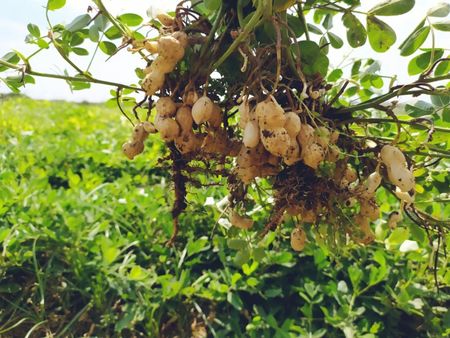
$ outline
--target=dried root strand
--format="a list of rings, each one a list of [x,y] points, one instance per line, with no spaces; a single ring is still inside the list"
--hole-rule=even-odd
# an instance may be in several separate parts
[[[172,161],[172,178],[174,183],[175,199],[173,206],[171,211],[173,220],[173,232],[171,237],[166,245],[171,247],[175,241],[179,231],[179,217],[182,212],[186,209],[187,205],[186,198],[187,192],[186,185],[187,181],[187,177],[183,175],[183,170],[186,168],[188,161],[184,159],[182,155],[178,150],[173,142],[169,142],[168,145],[170,152],[170,157]]]

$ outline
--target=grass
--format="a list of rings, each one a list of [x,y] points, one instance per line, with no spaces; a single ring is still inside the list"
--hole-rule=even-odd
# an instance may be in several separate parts
[[[260,241],[255,240],[253,232],[241,232],[229,228],[225,219],[219,220],[221,212],[214,204],[204,206],[208,196],[217,202],[228,194],[224,188],[191,188],[188,197],[189,207],[181,219],[182,232],[175,248],[164,247],[172,229],[170,210],[173,199],[169,173],[158,161],[165,153],[163,144],[153,136],[147,143],[144,155],[131,162],[122,157],[120,147],[132,131],[116,110],[99,105],[38,101],[19,96],[3,98],[0,104],[0,337],[207,337],[351,337],[436,337],[450,334],[449,293],[450,278],[443,268],[437,276],[445,286],[439,294],[435,291],[432,274],[428,270],[429,251],[424,248],[406,254],[396,250],[405,239],[421,240],[422,233],[407,226],[394,233],[382,232],[386,236],[368,248],[348,247],[332,252],[315,242],[299,255],[291,251],[287,238],[292,224]]]

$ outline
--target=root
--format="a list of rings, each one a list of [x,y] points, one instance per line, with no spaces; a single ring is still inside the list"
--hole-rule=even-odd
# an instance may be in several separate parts
[[[182,155],[178,150],[173,142],[170,142],[168,145],[170,152],[170,157],[172,161],[172,178],[174,183],[175,199],[173,206],[171,211],[173,220],[173,232],[171,237],[166,244],[168,246],[172,246],[175,241],[179,231],[179,217],[181,213],[185,210],[187,206],[186,197],[187,193],[186,186],[187,178],[184,176],[182,171],[186,168],[188,161],[184,159]]]
[[[283,219],[284,214],[286,210],[286,206],[279,202],[278,201],[275,205],[274,209],[268,223],[267,224],[259,236],[264,237],[269,231],[273,231],[277,229],[277,228],[281,223]]]

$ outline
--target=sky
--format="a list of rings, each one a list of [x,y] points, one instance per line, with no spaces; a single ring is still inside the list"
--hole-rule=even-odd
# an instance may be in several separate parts
[[[397,42],[387,53],[377,53],[372,50],[369,45],[353,50],[345,43],[343,48],[337,49],[330,48],[329,57],[332,66],[351,63],[351,58],[364,58],[371,57],[381,61],[381,75],[388,75],[397,74],[400,82],[404,83],[415,80],[407,75],[407,61],[413,57],[405,58],[400,56],[398,46],[410,33],[423,18],[429,8],[443,1],[441,0],[416,0],[416,4],[413,10],[402,16],[390,17],[382,17],[382,20],[393,26],[397,34]],[[0,15],[0,55],[4,55],[13,49],[17,49],[26,55],[34,51],[36,47],[25,44],[24,39],[28,32],[26,28],[28,23],[36,24],[41,27],[41,32],[46,30],[45,10],[46,0],[2,0],[2,8]],[[50,79],[36,78],[36,85],[28,85],[22,92],[33,98],[40,99],[100,102],[110,98],[110,87],[98,85],[93,85],[90,90],[71,92],[66,82]],[[107,61],[105,54],[99,53],[91,68],[94,76],[101,79],[124,83],[133,83],[136,79],[134,69],[143,65],[139,57],[126,52],[123,52]],[[178,0],[104,0],[105,4],[110,11],[115,14],[134,12],[148,19],[147,10],[150,6],[163,10],[173,10]],[[50,50],[37,55],[32,61],[33,70],[61,74],[69,68],[55,51]],[[86,12],[88,6],[92,4],[92,0],[68,0],[65,8],[52,12],[50,19],[54,23],[68,23],[75,17]],[[335,26],[332,31],[345,38],[345,28],[341,25],[340,15],[334,19]],[[437,32],[436,41],[438,46],[448,46],[448,33]],[[362,0],[362,11],[369,9],[380,1],[374,0]],[[75,62],[83,68],[87,66],[90,58],[74,58]],[[7,87],[0,83],[0,93],[8,92]],[[430,36],[423,47],[431,47],[431,41]],[[364,16],[359,17],[364,22]]]

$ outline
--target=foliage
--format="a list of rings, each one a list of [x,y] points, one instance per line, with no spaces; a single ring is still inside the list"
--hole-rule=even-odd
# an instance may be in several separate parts
[[[337,254],[320,243],[312,243],[300,254],[292,252],[286,240],[294,223],[271,233],[255,246],[249,239],[255,233],[231,228],[221,214],[219,201],[227,195],[222,187],[190,188],[188,211],[182,217],[183,231],[178,245],[170,248],[164,245],[172,226],[169,204],[172,198],[167,172],[155,161],[167,151],[157,137],[152,137],[151,147],[146,154],[132,162],[124,162],[119,152],[125,121],[119,124],[115,110],[98,105],[35,101],[21,97],[10,97],[0,102],[0,152],[2,156],[0,180],[0,334],[4,337],[40,337],[51,333],[56,337],[98,336],[205,337],[205,330],[214,337],[413,337],[445,336],[450,333],[448,305],[449,274],[441,268],[438,278],[447,285],[437,294],[429,268],[429,255],[423,245],[427,240],[423,232],[412,224],[390,231],[382,221],[377,226],[377,243],[363,248],[356,246],[341,247]],[[422,247],[411,251],[397,250],[407,239],[417,241]],[[387,197],[383,208],[386,212],[393,199]],[[214,227],[211,220],[219,220]]]

